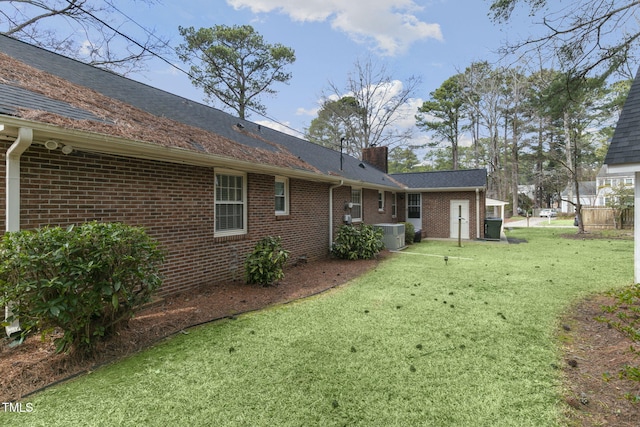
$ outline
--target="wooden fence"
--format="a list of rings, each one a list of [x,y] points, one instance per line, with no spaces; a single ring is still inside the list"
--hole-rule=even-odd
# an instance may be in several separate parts
[[[604,207],[582,207],[582,217],[584,226],[586,230],[595,229],[612,229],[616,228],[616,221],[614,221],[614,213],[612,209]],[[634,208],[628,208],[623,211],[621,216],[618,221],[617,228],[628,229],[634,229]]]

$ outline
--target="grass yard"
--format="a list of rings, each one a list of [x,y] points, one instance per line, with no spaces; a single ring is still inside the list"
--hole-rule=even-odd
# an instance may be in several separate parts
[[[560,314],[578,299],[591,294],[632,284],[633,242],[628,240],[577,240],[558,237],[575,230],[530,228],[510,231],[507,236],[527,240],[527,244],[469,243],[458,249],[456,242],[425,241],[389,258],[376,269],[341,288],[316,297],[196,328],[132,357],[25,399],[34,411],[21,413],[0,413],[0,425],[15,426],[357,426],[549,426],[564,425],[560,370],[561,360],[555,335]]]

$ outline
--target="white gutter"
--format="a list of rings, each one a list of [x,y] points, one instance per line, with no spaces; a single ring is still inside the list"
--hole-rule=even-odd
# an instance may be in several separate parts
[[[331,249],[333,240],[333,190],[344,185],[344,180],[340,180],[340,183],[329,187],[329,249]]]
[[[318,182],[340,185],[351,185],[388,191],[397,191],[402,190],[391,182],[387,185],[367,183],[359,180],[347,179],[318,171],[263,164],[255,161],[241,160],[217,154],[211,154],[183,148],[164,146],[154,143],[134,140],[92,132],[72,129],[65,129],[54,125],[7,116],[0,115],[0,127],[3,123],[5,127],[3,134],[9,136],[15,135],[15,130],[25,126],[30,127],[35,133],[38,141],[44,141],[50,139],[58,140],[80,151],[123,156],[173,163],[207,167],[223,167],[229,169],[241,170],[245,172],[278,175]]]
[[[33,129],[21,127],[18,130],[18,137],[6,152],[6,211],[5,223],[7,232],[16,231],[20,231],[20,159],[22,154],[26,151],[33,141]],[[21,330],[18,320],[9,325],[5,327],[5,331],[8,336]],[[10,307],[5,305],[5,319],[11,315]]]

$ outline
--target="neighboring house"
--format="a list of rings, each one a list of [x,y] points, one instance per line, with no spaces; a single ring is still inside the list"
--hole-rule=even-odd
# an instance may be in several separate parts
[[[640,69],[631,87],[626,101],[615,129],[604,163],[604,174],[620,174],[633,177],[635,192],[634,202],[635,206],[640,206]],[[640,282],[640,226],[635,226],[634,231],[635,248],[634,253],[634,283]],[[639,224],[640,209],[635,209],[634,223]]]
[[[595,206],[597,199],[597,187],[595,181],[583,181],[579,183],[580,202],[583,207],[588,207]],[[575,203],[577,203],[577,198],[572,184],[566,188],[561,194],[560,212],[572,214],[575,213]]]
[[[611,195],[619,186],[633,188],[635,185],[634,173],[624,172],[613,173],[607,170],[607,167],[602,167],[597,175],[596,180],[597,196],[595,206],[600,207],[607,206],[610,201]]]
[[[464,230],[464,239],[482,239],[487,171],[481,170],[399,175],[385,174],[387,147],[375,147],[365,152],[364,161],[233,116],[216,109],[4,36],[0,36],[0,145],[5,157],[6,184],[0,211],[0,220],[8,231],[91,221],[117,221],[145,227],[167,252],[162,293],[166,295],[226,280],[244,279],[243,261],[259,239],[269,235],[280,236],[293,261],[303,257],[310,260],[326,257],[337,229],[345,221],[373,224],[420,220],[419,227],[424,237],[454,237],[449,224],[461,205],[469,230]]]
[[[535,200],[535,185],[527,184],[529,185],[518,185],[518,194],[522,194],[526,196],[531,200]]]

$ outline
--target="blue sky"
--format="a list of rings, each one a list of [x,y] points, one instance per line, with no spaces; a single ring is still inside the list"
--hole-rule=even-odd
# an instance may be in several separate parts
[[[330,80],[342,87],[358,56],[372,54],[374,60],[385,64],[394,78],[400,81],[410,76],[421,76],[422,82],[414,101],[417,106],[446,79],[476,60],[498,60],[497,50],[505,39],[522,36],[514,28],[530,29],[529,25],[495,26],[488,17],[489,2],[481,0],[433,0],[427,1],[397,0],[218,0],[214,2],[205,0],[174,1],[166,0],[150,8],[135,2],[116,2],[121,10],[142,26],[154,29],[174,46],[182,42],[177,26],[210,27],[217,24],[250,24],[270,43],[280,43],[295,49],[297,60],[289,69],[293,76],[288,85],[280,84],[273,86],[279,93],[262,99],[267,108],[268,116],[301,132],[315,116],[322,92]],[[187,76],[159,61],[152,61],[144,72],[129,76],[155,87],[198,101],[203,101],[202,91],[193,87]],[[252,114],[248,119],[278,128],[278,124],[270,123],[268,119]],[[132,34],[139,30],[133,26],[122,28]],[[181,68],[188,67],[176,61]]]

